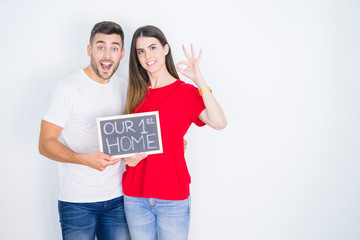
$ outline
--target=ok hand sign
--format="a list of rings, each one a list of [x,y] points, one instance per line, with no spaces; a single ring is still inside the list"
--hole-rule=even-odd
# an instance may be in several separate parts
[[[192,80],[196,84],[198,85],[199,81],[202,77],[200,70],[199,64],[202,54],[202,48],[200,51],[198,57],[196,57],[196,55],[192,43],[191,46],[191,56],[187,51],[183,44],[182,47],[186,58],[186,60],[181,61],[178,63],[176,65],[177,70],[185,76]],[[185,65],[186,67],[181,69],[180,65]]]

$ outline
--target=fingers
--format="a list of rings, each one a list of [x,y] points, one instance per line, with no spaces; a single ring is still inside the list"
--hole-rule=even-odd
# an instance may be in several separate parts
[[[116,162],[120,161],[120,158],[117,158],[107,154],[100,152],[99,153],[98,157],[104,160],[112,162],[114,161],[118,161]]]
[[[112,156],[105,154],[104,154],[100,157],[103,159],[107,161],[112,161],[114,158]]]
[[[100,159],[97,163],[93,164],[95,165],[90,167],[92,167],[100,171],[101,171],[105,170],[108,166],[117,164],[120,160],[121,159],[117,159],[109,161],[102,159]]]
[[[197,61],[198,63],[201,59],[202,55],[202,49],[200,49],[199,55],[198,56]]]
[[[191,58],[184,45],[182,45],[182,48],[184,52],[186,58],[189,59]]]
[[[104,153],[100,152],[93,152],[89,154],[84,154],[86,155],[85,160],[83,164],[90,167],[98,170],[101,171],[105,170],[107,166],[113,165],[117,164],[120,160],[119,158],[116,158]]]
[[[134,160],[133,157],[125,157],[124,160],[126,164],[130,166]]]
[[[104,160],[103,162],[103,166],[106,167],[112,165],[114,165],[120,161],[120,158],[116,158],[110,155],[103,153],[102,152],[100,158]]]
[[[191,47],[192,58],[196,57],[195,56],[194,47],[193,49],[193,44],[190,45]]]
[[[128,166],[134,167],[135,166],[142,160],[148,156],[148,154],[146,153],[138,153],[130,157],[124,158],[125,162]]]
[[[139,162],[148,156],[148,154],[146,153],[138,153],[136,154],[132,157],[130,157],[134,160],[133,161],[138,163]]]
[[[187,147],[187,143],[189,143],[184,139],[183,138],[184,149],[188,148]]]
[[[105,170],[107,166],[114,165],[118,163],[121,159],[110,156],[110,155],[99,152],[97,156],[97,161],[98,163],[92,167],[100,171],[101,171]],[[146,153],[138,153],[134,155],[133,156],[124,158],[125,163],[129,166],[134,167],[142,160],[148,156],[148,154]]]
[[[180,67],[180,65],[184,65],[188,67],[189,67],[188,62],[189,61],[183,60],[179,62],[175,65],[178,67]]]
[[[105,165],[108,166],[117,164],[120,160],[120,158],[114,158],[116,159],[112,159],[111,161],[106,161]]]
[[[134,156],[136,156],[142,159],[148,156],[148,154],[143,152],[144,153],[138,153]]]
[[[196,54],[194,49],[193,44],[190,44],[191,53],[191,57],[190,55],[187,51],[184,45],[182,45],[182,48],[184,52],[186,58],[189,59],[195,59],[200,60],[201,58],[202,53],[202,49],[200,49],[199,55],[196,59]]]
[[[184,70],[181,66],[181,65],[185,65],[187,67],[185,69],[189,68],[188,63],[188,62],[184,60],[185,61],[182,61],[176,64],[176,68],[180,73],[184,74]]]
[[[102,159],[104,160],[103,163],[103,167],[106,168],[108,166],[117,164],[121,159],[119,158],[115,158],[110,156],[110,158],[107,157]]]

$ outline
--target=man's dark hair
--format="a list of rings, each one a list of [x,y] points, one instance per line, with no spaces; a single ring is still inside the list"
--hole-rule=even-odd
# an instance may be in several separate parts
[[[90,43],[91,45],[94,37],[97,33],[108,34],[108,35],[112,34],[116,34],[120,35],[122,42],[122,47],[124,44],[124,34],[122,29],[120,25],[114,22],[108,21],[104,21],[95,24],[91,32],[90,39]]]

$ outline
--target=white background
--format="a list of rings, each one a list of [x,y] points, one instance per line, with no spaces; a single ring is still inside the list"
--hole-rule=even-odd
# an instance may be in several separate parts
[[[186,136],[189,142],[186,154],[192,179],[192,213],[190,239],[303,240],[345,240],[360,239],[360,82],[360,2],[355,0],[273,0],[169,1],[122,1],[62,0],[54,1],[40,0],[26,1],[0,0],[0,52],[1,152],[0,183],[1,190],[0,239],[18,239],[55,240],[61,238],[57,209],[57,163],[39,155],[37,148],[40,120],[45,111],[48,94],[58,81],[89,64],[86,48],[91,28],[97,21],[110,20],[120,23],[125,32],[126,55],[119,68],[120,73],[127,75],[129,42],[135,29],[146,24],[156,25],[162,29],[170,42],[176,63],[183,59],[181,44],[194,43],[196,50],[203,48],[201,67],[204,75],[225,112],[229,123],[227,128],[222,131],[192,126]]]

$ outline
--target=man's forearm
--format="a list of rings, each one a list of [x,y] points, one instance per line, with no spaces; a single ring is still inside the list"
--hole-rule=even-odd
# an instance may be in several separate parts
[[[75,152],[70,149],[56,139],[47,139],[39,142],[39,153],[46,157],[59,162],[84,164],[83,163],[81,154]]]

